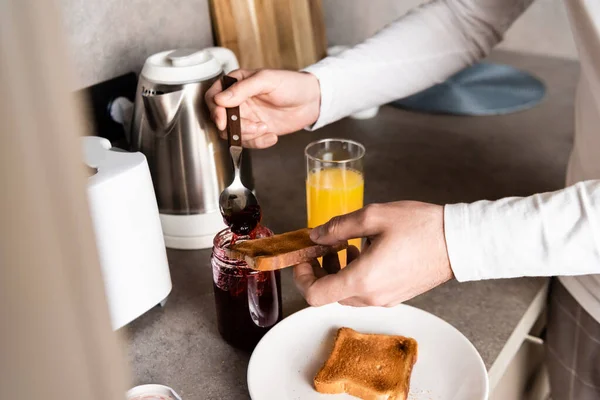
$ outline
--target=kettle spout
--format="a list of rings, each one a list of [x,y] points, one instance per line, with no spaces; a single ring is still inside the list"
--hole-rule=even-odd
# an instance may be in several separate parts
[[[180,107],[183,96],[184,90],[182,90],[161,94],[148,90],[144,90],[142,96],[146,117],[150,126],[154,130],[169,130]]]

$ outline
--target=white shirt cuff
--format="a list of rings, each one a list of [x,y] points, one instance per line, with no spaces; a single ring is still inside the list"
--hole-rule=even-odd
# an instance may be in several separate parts
[[[333,83],[331,77],[331,70],[327,64],[327,58],[317,63],[310,66],[300,71],[311,73],[318,79],[320,87],[320,105],[319,116],[313,125],[304,128],[311,131],[321,128],[331,122],[331,113],[333,94]]]
[[[473,242],[471,237],[470,224],[467,204],[466,203],[446,205],[444,208],[444,231],[450,264],[456,279],[460,282],[476,280],[481,280],[482,278],[476,262],[473,256],[477,244]]]

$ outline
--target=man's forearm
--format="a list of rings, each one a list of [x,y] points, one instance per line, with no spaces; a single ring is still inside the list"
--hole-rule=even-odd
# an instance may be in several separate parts
[[[420,7],[406,15],[363,43],[335,57],[329,57],[305,70],[317,76],[321,86],[321,112],[314,128],[330,123],[354,112],[410,95],[443,81],[456,72],[485,56],[495,44],[500,41],[504,32],[533,0],[438,0]]]
[[[556,192],[538,194],[524,198],[508,198],[495,201],[481,201],[470,204],[449,205],[445,207],[445,234],[451,266],[456,277],[460,281],[528,276],[551,276],[600,274],[600,180],[582,182]]]

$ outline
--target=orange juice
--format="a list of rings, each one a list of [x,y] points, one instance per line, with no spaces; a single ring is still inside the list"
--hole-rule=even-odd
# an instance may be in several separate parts
[[[332,217],[349,213],[363,207],[364,183],[363,175],[355,170],[339,168],[326,168],[328,169],[317,170],[309,173],[306,183],[307,203],[308,227],[311,228],[321,225],[329,221]],[[354,239],[349,242],[360,249],[361,239]],[[346,256],[345,251],[340,256],[340,261],[342,265],[346,265]]]

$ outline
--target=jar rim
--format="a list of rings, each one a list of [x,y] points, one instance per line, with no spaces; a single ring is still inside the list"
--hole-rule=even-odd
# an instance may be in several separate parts
[[[245,261],[231,258],[227,256],[227,249],[234,235],[230,228],[225,228],[216,234],[213,240],[212,257],[216,258],[221,263],[223,263],[222,268],[238,268],[244,270],[244,274],[252,273],[256,273],[260,272],[249,267]],[[251,239],[249,235],[244,235],[237,238],[237,243]],[[265,228],[270,236],[274,233],[267,228]]]
[[[213,248],[224,249],[229,245],[234,235],[230,228],[225,228],[216,234],[213,240]],[[251,239],[248,235],[242,235],[244,236],[239,236],[237,242],[240,242]]]

